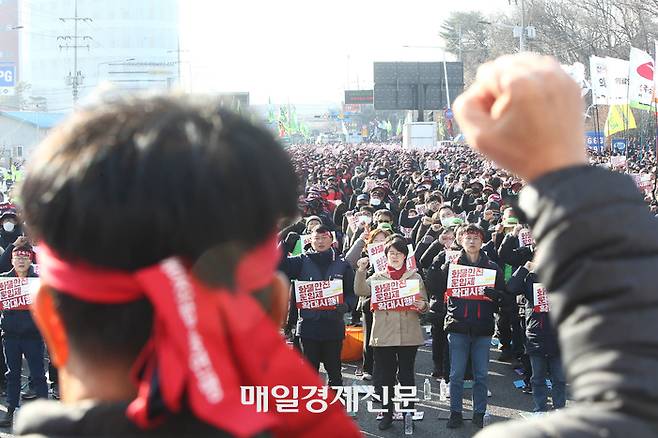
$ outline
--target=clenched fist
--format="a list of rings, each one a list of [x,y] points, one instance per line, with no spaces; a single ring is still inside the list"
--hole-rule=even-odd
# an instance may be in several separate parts
[[[364,272],[368,269],[369,265],[369,258],[367,257],[363,257],[357,261],[357,266],[358,270]]]
[[[455,101],[454,112],[461,129],[472,146],[492,160],[530,182],[547,173],[568,167],[587,163],[584,138],[583,102],[578,84],[567,75],[554,58],[527,53],[502,57],[480,66],[474,84]]]

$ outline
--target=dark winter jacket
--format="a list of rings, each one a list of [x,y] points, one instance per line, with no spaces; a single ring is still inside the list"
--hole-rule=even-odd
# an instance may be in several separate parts
[[[646,438],[658,436],[658,353],[658,284],[655,279],[658,262],[658,221],[649,211],[637,187],[630,177],[605,170],[599,167],[578,166],[551,173],[538,179],[522,190],[519,201],[520,208],[526,215],[537,243],[536,260],[541,281],[550,292],[551,318],[558,330],[562,357],[570,383],[570,392],[574,401],[572,406],[536,419],[495,424],[483,430],[476,438],[591,438],[604,436]]]
[[[557,340],[557,335],[549,317],[549,312],[536,312],[534,300],[534,284],[539,283],[537,276],[534,272],[530,272],[524,267],[519,267],[514,273],[507,284],[507,289],[511,294],[524,296],[526,304],[525,308],[526,322],[526,353],[533,355],[550,356],[555,357],[559,356],[559,348]]]
[[[36,325],[33,320],[30,310],[3,310],[0,322],[0,326],[2,330],[2,336],[5,338],[22,338],[41,339],[41,335]],[[17,277],[13,268],[11,271],[1,274],[0,277],[6,278],[8,277],[13,278]],[[27,276],[31,278],[37,277],[32,266],[30,267]]]
[[[355,310],[357,299],[354,290],[354,271],[347,261],[346,261],[332,249],[321,253],[309,253],[294,257],[287,257],[282,260],[279,269],[288,276],[290,280],[306,281],[343,280],[343,301],[347,306],[346,313]],[[320,310],[300,309],[297,321],[297,335],[303,338],[318,340],[336,340],[343,339],[345,335],[345,326],[343,316],[344,312],[337,310]],[[296,306],[295,296],[293,292],[290,306]]]
[[[495,322],[494,315],[502,303],[486,299],[480,300],[471,300],[455,297],[446,297],[445,293],[448,286],[448,275],[450,263],[449,261],[441,266],[440,270],[430,268],[427,277],[427,285],[434,289],[429,291],[438,299],[443,298],[446,304],[446,314],[444,328],[446,332],[469,334],[475,336],[489,336],[493,335]],[[506,290],[501,269],[494,263],[481,251],[479,260],[475,263],[471,263],[463,250],[457,264],[465,266],[479,267],[496,271],[495,289],[502,293]]]
[[[13,431],[19,436],[26,436],[32,438],[51,438],[114,437],[135,438],[139,437],[164,438],[197,438],[227,438],[232,436],[200,421],[188,413],[182,413],[169,417],[155,428],[146,430],[140,429],[126,417],[127,403],[116,403],[82,402],[74,404],[66,404],[53,401],[43,401],[39,400],[30,403],[21,408]],[[269,433],[262,433],[256,437],[263,438],[273,436]]]

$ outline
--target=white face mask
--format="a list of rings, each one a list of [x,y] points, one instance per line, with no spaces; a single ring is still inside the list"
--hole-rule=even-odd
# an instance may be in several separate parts
[[[373,206],[379,206],[381,204],[382,200],[377,198],[373,198],[370,200],[370,204]]]
[[[8,221],[3,223],[3,228],[6,232],[10,232],[14,231],[15,227],[15,224],[11,222]]]

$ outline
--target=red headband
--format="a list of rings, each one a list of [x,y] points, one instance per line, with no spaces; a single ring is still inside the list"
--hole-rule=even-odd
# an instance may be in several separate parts
[[[167,412],[180,413],[184,400],[197,418],[235,436],[244,437],[266,430],[274,431],[278,436],[294,436],[304,430],[316,430],[318,425],[326,424],[328,429],[343,424],[344,436],[358,436],[358,431],[339,406],[337,411],[334,405],[321,416],[302,411],[302,415],[281,416],[257,412],[255,406],[241,404],[240,386],[321,385],[318,375],[291,349],[282,342],[278,329],[250,293],[271,283],[280,258],[275,235],[244,256],[239,262],[234,275],[235,287],[232,291],[222,288],[211,289],[194,278],[186,264],[174,257],[133,273],[98,268],[82,263],[72,263],[65,261],[43,243],[39,247],[38,258],[43,282],[56,290],[84,301],[109,304],[130,302],[145,297],[154,305],[153,333],[132,369],[138,385],[138,397],[129,405],[127,415],[143,429],[158,424]],[[164,404],[166,412],[157,409]]]
[[[12,252],[12,256],[16,256],[20,257],[20,256],[29,258],[31,259],[33,255],[33,252],[29,250],[15,250]]]

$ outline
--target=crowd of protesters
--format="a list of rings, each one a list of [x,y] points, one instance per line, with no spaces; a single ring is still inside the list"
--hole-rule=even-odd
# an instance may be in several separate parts
[[[287,155],[269,133],[210,101],[163,96],[117,100],[84,110],[53,131],[33,157],[17,198],[23,211],[20,219],[11,203],[0,206],[0,266],[15,285],[39,275],[40,283],[29,296],[3,291],[2,329],[8,412],[1,424],[10,425],[20,400],[22,355],[29,364],[32,391],[40,398],[47,397],[42,334],[59,375],[63,402],[37,401],[23,408],[15,431],[20,435],[54,437],[93,436],[360,436],[359,430],[340,405],[318,398],[323,414],[307,406],[296,412],[264,410],[282,390],[323,387],[317,373],[322,363],[332,386],[342,386],[340,357],[346,322],[365,328],[361,377],[372,382],[384,412],[379,429],[391,428],[396,407],[390,397],[397,385],[414,386],[416,352],[425,341],[421,324],[431,324],[434,377],[450,390],[450,429],[462,426],[462,382],[473,379],[473,423],[482,428],[487,407],[489,355],[494,334],[500,343],[500,359],[522,368],[538,412],[549,410],[547,378],[552,381],[550,407],[558,411],[527,421],[492,425],[477,435],[487,437],[656,436],[656,300],[654,276],[658,243],[655,218],[646,211],[654,201],[654,158],[628,156],[604,166],[631,173],[647,196],[641,197],[631,179],[588,164],[584,148],[581,91],[552,58],[523,54],[483,65],[476,81],[455,103],[455,116],[474,147],[511,171],[505,171],[464,146],[424,152],[403,150],[398,146],[294,146]],[[565,367],[577,406],[566,409]],[[280,326],[306,359],[281,339]],[[591,156],[589,164],[606,164],[604,158]],[[279,271],[295,282],[289,306],[290,284]]]
[[[280,267],[293,280],[306,281],[341,280],[345,300],[334,309],[296,309],[293,296],[285,332],[317,368],[323,362],[331,384],[341,384],[340,355],[345,323],[364,327],[363,361],[356,375],[374,384],[380,397],[384,387],[392,391],[393,385],[414,386],[416,348],[424,344],[420,323],[431,324],[431,343],[434,368],[426,371],[449,387],[451,413],[447,428],[461,427],[463,379],[473,380],[473,424],[482,427],[487,405],[487,377],[492,336],[496,336],[501,354],[496,358],[523,372],[524,392],[532,394],[536,412],[549,410],[547,379],[552,382],[552,408],[559,409],[566,405],[566,378],[561,363],[557,338],[548,316],[549,307],[533,303],[535,286],[541,286],[533,263],[535,246],[529,229],[515,209],[523,181],[466,147],[457,145],[429,150],[403,150],[400,145],[296,145],[288,148],[302,185],[299,203],[300,219],[280,232],[281,243],[289,255]],[[372,310],[371,297],[373,281],[419,279],[421,293],[413,308],[396,311]],[[478,299],[464,299],[446,294],[450,264],[495,270],[495,281]],[[656,166],[653,154],[645,154],[640,161],[632,154],[622,166],[610,165],[610,154],[590,153],[590,162],[623,172],[653,174]],[[375,271],[368,256],[368,246],[383,242],[387,258],[386,270]],[[379,423],[381,429],[391,428],[393,413],[390,403],[388,412]],[[657,204],[648,190],[645,199],[654,211]]]

